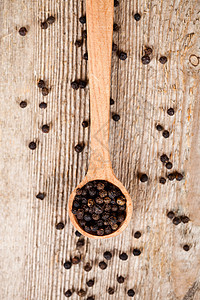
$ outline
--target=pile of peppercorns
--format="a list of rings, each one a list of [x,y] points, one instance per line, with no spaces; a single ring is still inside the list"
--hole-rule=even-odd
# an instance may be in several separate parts
[[[126,217],[126,199],[118,187],[109,182],[102,180],[94,180],[96,181],[91,181],[81,188],[76,190],[76,195],[74,199],[72,208],[72,212],[75,216],[79,224],[84,231],[93,235],[101,236],[110,234],[118,229],[125,219]]]

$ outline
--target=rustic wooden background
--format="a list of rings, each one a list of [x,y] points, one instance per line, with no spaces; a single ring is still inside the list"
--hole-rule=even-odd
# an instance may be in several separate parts
[[[114,20],[120,27],[120,31],[114,33],[113,39],[120,49],[128,53],[127,61],[121,61],[113,53],[112,66],[112,98],[116,101],[110,111],[119,113],[121,117],[119,123],[111,120],[110,141],[110,148],[113,167],[116,174],[131,194],[134,206],[132,221],[124,233],[116,238],[100,241],[86,239],[83,249],[77,249],[75,231],[70,222],[66,208],[69,194],[83,178],[88,166],[90,129],[81,127],[82,120],[89,119],[89,89],[75,91],[71,89],[71,82],[76,78],[87,79],[87,62],[81,59],[86,50],[86,43],[79,49],[73,43],[81,37],[84,26],[79,23],[78,19],[85,11],[85,1],[65,0],[0,0],[1,24],[0,40],[1,44],[1,90],[0,121],[1,133],[0,137],[1,199],[1,244],[0,248],[1,270],[1,299],[31,300],[66,299],[63,292],[68,289],[74,289],[71,299],[80,299],[76,292],[80,288],[87,290],[87,296],[94,295],[96,299],[128,299],[127,290],[133,287],[136,300],[196,300],[200,299],[200,251],[200,209],[200,130],[200,96],[199,84],[200,56],[199,40],[200,26],[200,2],[195,0],[152,0],[120,0],[120,5],[115,10]],[[159,184],[159,177],[167,172],[158,158],[163,153],[168,153],[175,169],[185,174],[182,182],[169,181],[164,185]],[[174,210],[178,215],[185,214],[192,220],[188,223],[176,226],[166,217],[167,210]],[[141,63],[141,58],[145,45],[153,48],[153,59],[148,66]],[[113,252],[113,257],[105,271],[99,269],[98,264],[106,250]],[[81,255],[82,259],[80,265],[75,265],[69,270],[64,270],[63,263],[74,255]],[[49,96],[43,97],[36,84],[39,78],[44,79],[50,89]],[[54,15],[57,21],[46,30],[41,30],[40,23],[50,15]],[[154,128],[158,122],[171,132],[167,140]],[[86,143],[83,153],[77,154],[74,150],[74,146],[78,141]],[[141,183],[137,177],[137,172],[146,172],[149,177],[148,183]],[[168,61],[164,66],[157,61],[162,54],[168,56]],[[41,125],[50,123],[50,131],[47,135],[41,131]],[[87,273],[82,268],[87,261],[94,265],[91,271]],[[24,25],[28,31],[25,37],[19,36],[18,29]],[[124,251],[129,255],[128,261],[121,261],[118,254]],[[36,141],[38,147],[32,152],[28,147],[29,141]],[[132,253],[134,247],[142,249],[142,254],[136,258]],[[86,280],[95,278],[95,285],[91,288],[86,287]],[[43,202],[35,197],[38,192],[47,193]],[[122,275],[126,278],[124,284],[119,284],[116,279],[117,275]],[[55,225],[61,221],[65,223],[64,230],[56,230]],[[137,23],[132,16],[137,12],[141,12],[141,20]],[[175,114],[172,118],[166,112],[169,107],[175,108]],[[135,239],[132,234],[139,230],[142,234],[141,239]],[[115,287],[115,294],[111,296],[107,291],[108,287]],[[25,99],[28,104],[26,108],[20,108],[19,103]],[[43,101],[47,102],[47,108],[42,110],[38,104]],[[183,244],[188,244],[192,248],[187,252],[183,250]]]

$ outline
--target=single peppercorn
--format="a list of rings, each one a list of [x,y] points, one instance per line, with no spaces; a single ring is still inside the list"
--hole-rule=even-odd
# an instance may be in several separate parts
[[[56,228],[57,230],[61,230],[65,228],[64,227],[65,225],[61,222],[60,222],[56,224]]]
[[[141,15],[139,13],[135,13],[137,14],[134,14],[134,18],[137,22],[138,21],[141,19]]]
[[[47,29],[48,28],[48,24],[45,20],[44,22],[41,22],[41,28],[43,29]]]
[[[168,138],[169,136],[169,131],[168,130],[164,130],[162,134],[164,138]]]
[[[140,179],[141,182],[147,182],[148,180],[148,176],[145,174],[141,174]]]
[[[39,108],[44,109],[47,107],[47,103],[43,102],[42,101],[39,105]]]
[[[73,265],[74,264],[79,264],[81,259],[79,258],[81,257],[76,256],[74,257],[73,257],[71,261]]]
[[[167,178],[171,181],[173,181],[175,178],[176,177],[174,173],[171,173],[167,175]]]
[[[22,36],[25,36],[27,33],[27,29],[25,27],[21,27],[18,32],[20,32],[18,33]]]
[[[88,287],[92,287],[94,284],[94,280],[90,280],[86,282],[86,283]]]
[[[48,133],[49,131],[49,125],[46,124],[42,126],[42,132],[44,133]]]
[[[82,34],[83,38],[87,39],[87,30],[83,30]]]
[[[176,175],[175,173],[176,179],[177,181],[181,181],[183,179],[183,175],[177,172]]]
[[[73,264],[69,261],[66,261],[63,266],[64,266],[65,269],[70,269],[72,265]]]
[[[20,107],[23,108],[25,108],[27,106],[27,102],[25,101],[21,101],[20,103]]]
[[[117,279],[118,283],[122,284],[123,282],[124,284],[124,280],[125,280],[123,276],[117,276]]]
[[[184,223],[188,223],[190,221],[189,217],[185,216],[180,216],[181,222]]]
[[[167,216],[169,219],[173,219],[175,215],[173,211],[169,211],[167,214]]]
[[[115,32],[119,31],[119,27],[118,24],[114,23],[113,26],[113,31],[117,31]]]
[[[124,261],[128,259],[128,255],[125,253],[121,253],[119,256],[120,259]]]
[[[153,51],[152,48],[148,47],[144,49],[145,55],[149,55],[152,54]]]
[[[85,24],[86,22],[86,16],[82,16],[79,18],[79,22],[82,24]]]
[[[168,110],[167,108],[167,114],[171,116],[175,115],[174,114],[174,109],[173,108],[169,108]]]
[[[167,61],[167,57],[166,56],[162,56],[159,58],[159,62],[162,64],[165,64]]]
[[[172,169],[173,165],[171,162],[167,162],[165,166],[166,166],[167,169]]]
[[[81,289],[77,291],[78,296],[83,297],[86,295],[86,291],[82,289]]]
[[[187,244],[183,246],[183,248],[185,251],[189,251],[190,248],[189,245],[188,246]]]
[[[163,129],[163,125],[162,127],[159,123],[157,126],[156,124],[156,128],[158,131],[162,131]]]
[[[31,150],[35,150],[36,148],[36,143],[35,142],[31,142],[29,143],[29,147]]]
[[[178,217],[174,217],[173,220],[173,224],[176,225],[177,225],[181,223],[181,219]]]
[[[86,300],[95,300],[95,297],[93,296],[88,296]]]
[[[164,177],[160,177],[159,181],[161,184],[165,184],[166,183],[166,179]]]
[[[115,294],[114,293],[114,288],[110,287],[108,289],[108,293],[111,295]]]
[[[105,270],[107,268],[107,264],[103,261],[102,260],[99,264],[99,268],[103,270]]]
[[[45,193],[41,193],[39,192],[36,196],[37,199],[44,200],[45,196]]]
[[[83,45],[83,40],[76,40],[75,42],[75,46],[80,47]]]
[[[37,84],[38,88],[44,88],[45,86],[45,82],[44,81],[40,79]]]
[[[91,263],[86,263],[85,267],[84,265],[84,269],[87,273],[88,272],[92,269],[92,266],[89,264]]]
[[[129,289],[127,292],[127,293],[129,297],[133,297],[135,294],[134,290],[133,289]]]
[[[73,81],[71,84],[71,86],[74,90],[78,90],[79,86],[79,83],[77,81]]]
[[[47,19],[47,23],[52,24],[55,22],[55,17],[53,16],[49,16]]]
[[[111,260],[112,256],[112,253],[108,251],[106,251],[106,253],[105,251],[103,255],[106,260]]]
[[[79,83],[79,88],[84,89],[86,87],[87,83],[87,81],[79,80],[78,85]]]
[[[165,154],[161,155],[160,158],[161,162],[166,163],[170,160],[169,159],[167,155]]]
[[[114,7],[118,7],[119,5],[119,1],[118,0],[114,0]]]
[[[117,51],[117,46],[113,41],[112,46],[112,51],[115,52]]]
[[[141,232],[137,231],[134,233],[134,238],[139,239],[141,236]]]
[[[77,153],[78,153],[82,152],[84,148],[84,144],[77,144],[74,148]]]
[[[67,297],[71,297],[72,293],[72,291],[70,290],[68,290],[63,294]]]
[[[145,66],[146,65],[150,63],[150,56],[149,55],[146,55],[142,56],[142,62]]]
[[[133,255],[135,256],[139,256],[141,253],[142,252],[138,249],[133,249]]]
[[[49,89],[45,87],[43,87],[42,90],[42,94],[43,96],[47,96],[49,93]]]
[[[119,56],[118,54],[120,60],[124,60],[123,61],[127,59],[127,53],[123,52],[119,52]]]
[[[110,105],[114,105],[114,101],[111,97],[110,100]]]
[[[84,60],[88,60],[88,52],[86,52],[85,54],[84,52],[83,58]]]
[[[112,119],[116,122],[120,120],[120,116],[118,114],[114,114],[113,116],[112,114]]]
[[[85,243],[84,239],[79,239],[76,244],[77,248],[79,248],[83,247]]]

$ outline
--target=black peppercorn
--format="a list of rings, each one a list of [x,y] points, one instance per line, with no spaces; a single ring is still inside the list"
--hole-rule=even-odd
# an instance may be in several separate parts
[[[71,84],[71,87],[76,90],[78,90],[79,86],[79,83],[77,81],[73,81]]]
[[[165,64],[167,61],[167,57],[166,56],[162,56],[159,58],[159,62],[162,64]]]
[[[115,294],[114,293],[114,288],[110,287],[108,289],[108,293],[111,295]]]
[[[82,34],[83,38],[87,39],[87,30],[83,30]]]
[[[89,298],[88,296],[86,300],[95,300],[95,297],[93,296],[89,296]]]
[[[137,239],[139,239],[141,237],[141,233],[138,231],[134,233],[134,237]]]
[[[163,129],[163,125],[162,127],[159,123],[157,126],[156,124],[156,128],[158,131],[162,131]]]
[[[152,48],[148,47],[144,49],[145,55],[149,55],[152,54],[153,51]]]
[[[172,169],[173,166],[171,162],[167,162],[165,166],[166,166],[167,169]]]
[[[115,52],[117,51],[117,46],[113,41],[112,46],[112,51]]]
[[[72,293],[72,291],[70,290],[68,290],[63,294],[67,297],[71,297]]]
[[[103,261],[102,260],[99,264],[99,268],[103,270],[105,270],[107,268],[107,264]]]
[[[73,264],[69,261],[66,261],[63,266],[64,266],[65,269],[70,269],[72,265]]]
[[[85,128],[87,128],[89,125],[88,121],[83,121],[82,123],[82,127]]]
[[[177,224],[181,223],[181,219],[178,217],[174,217],[173,220],[173,224],[175,225],[179,225]]]
[[[82,16],[79,18],[79,22],[82,24],[85,24],[86,22],[86,16]]]
[[[27,102],[25,101],[21,101],[20,103],[20,107],[23,108],[25,108],[27,106]]]
[[[50,24],[53,24],[55,21],[55,17],[54,16],[50,16],[47,18],[47,22]]]
[[[78,290],[80,291],[77,291],[78,296],[83,297],[86,295],[86,291],[82,289]]]
[[[43,96],[47,96],[49,93],[49,89],[45,87],[43,87],[42,90],[42,94]]]
[[[167,175],[167,178],[171,181],[173,181],[175,178],[176,177],[174,173],[171,173]]]
[[[142,252],[138,249],[133,249],[133,255],[135,256],[139,256],[141,253]]]
[[[169,132],[170,131],[164,130],[162,134],[164,138],[168,138],[169,136]]]
[[[160,158],[161,162],[165,163],[169,161],[169,159],[167,155],[165,154],[161,155]]]
[[[45,20],[44,22],[41,22],[41,28],[43,29],[47,29],[48,28],[48,24]]]
[[[45,193],[38,193],[36,196],[37,199],[44,200],[45,196]]]
[[[165,184],[166,183],[166,179],[164,177],[160,177],[159,181],[161,184]]]
[[[79,84],[78,82],[79,86],[79,88],[84,89],[86,87],[87,83],[87,81],[79,80]]]
[[[112,256],[111,252],[107,251],[106,252],[105,251],[103,255],[106,260],[111,260]]]
[[[119,55],[119,59],[122,60],[126,60],[127,58],[127,53],[123,52],[120,52]]]
[[[123,276],[117,276],[117,279],[118,283],[122,284],[123,282],[124,284],[124,280],[125,280]]]
[[[27,29],[25,27],[21,27],[19,30],[19,34],[22,36],[25,36],[27,33]]]
[[[104,234],[104,229],[102,228],[98,230],[97,231],[97,235],[99,236],[103,236]]]
[[[47,105],[45,102],[41,102],[39,105],[39,108],[44,109],[48,106]]]
[[[29,143],[29,147],[31,150],[35,150],[36,148],[36,143],[35,142],[31,142]]]
[[[86,52],[85,54],[84,52],[83,58],[84,60],[88,60],[88,52]]]
[[[118,114],[114,114],[112,117],[112,119],[116,122],[120,120],[120,116]]]
[[[49,131],[49,125],[46,124],[42,126],[42,132],[44,133],[48,133]]]
[[[145,66],[146,65],[150,63],[150,56],[149,55],[146,55],[142,56],[142,62]]]
[[[39,80],[37,84],[38,88],[44,88],[45,86],[45,82],[43,80]]]
[[[128,259],[128,255],[125,253],[121,253],[119,256],[120,259],[124,261]]]
[[[65,228],[64,227],[65,225],[61,222],[60,222],[56,224],[56,228],[57,230],[61,230]]]
[[[180,216],[180,218],[183,224],[184,223],[188,223],[190,221],[189,217],[185,216]]]
[[[91,263],[86,263],[85,267],[84,265],[84,269],[87,273],[88,272],[92,269],[92,266],[89,264]]]
[[[177,181],[181,181],[183,179],[183,175],[177,172],[176,175],[175,173],[176,179]]]
[[[84,239],[79,239],[76,244],[77,248],[83,247],[85,243]]]
[[[113,31],[119,31],[119,27],[118,24],[114,23],[113,26]]]
[[[114,105],[114,101],[111,97],[110,100],[110,105]]]
[[[141,182],[147,182],[148,180],[148,176],[145,174],[141,174],[140,179]]]
[[[83,40],[76,40],[75,42],[75,46],[80,47],[83,45]]]
[[[167,114],[171,116],[175,115],[174,114],[174,109],[173,108],[169,108],[167,111]]]
[[[167,214],[167,216],[169,219],[173,219],[175,215],[173,211],[169,211]]]
[[[127,293],[129,297],[133,297],[135,294],[134,290],[133,289],[129,289],[127,292]]]
[[[114,0],[114,7],[118,7],[119,5],[119,1],[118,0]]]
[[[139,13],[135,13],[137,14],[134,14],[134,18],[137,22],[138,21],[141,19],[141,15]]]
[[[183,248],[185,251],[189,251],[190,248],[189,245],[188,246],[187,244],[183,246]]]
[[[86,282],[86,283],[88,287],[92,287],[94,284],[94,280],[90,280]]]
[[[84,148],[84,144],[77,144],[74,148],[77,153],[78,153],[82,152]]]
[[[74,264],[79,264],[80,262],[80,258],[78,256],[74,256],[76,257],[73,257],[71,261],[73,265]]]

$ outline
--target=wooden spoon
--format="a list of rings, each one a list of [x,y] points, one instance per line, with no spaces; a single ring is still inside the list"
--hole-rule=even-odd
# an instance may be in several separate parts
[[[75,189],[70,196],[68,204],[68,211],[72,223],[80,233],[87,237],[97,239],[103,239],[116,236],[122,232],[127,226],[130,220],[132,213],[132,202],[130,196],[120,181],[115,177],[110,160],[109,147],[109,128],[110,106],[110,87],[111,67],[112,45],[113,23],[114,6],[112,0],[86,0],[87,32],[87,39],[89,71],[90,101],[90,108],[91,152],[90,162],[87,174],[81,183]],[[113,184],[119,188],[126,198],[126,218],[118,230],[108,235],[100,236],[90,234],[86,232],[81,228],[72,212],[72,205],[76,193],[76,189],[82,187],[91,180],[105,180]]]

